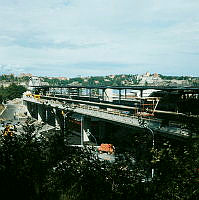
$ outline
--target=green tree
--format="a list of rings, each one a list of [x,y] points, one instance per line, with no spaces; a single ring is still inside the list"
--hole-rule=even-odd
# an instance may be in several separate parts
[[[49,134],[38,134],[39,127],[32,126],[31,121],[27,121],[27,124],[23,126],[24,131],[19,134],[0,136],[0,188],[1,196],[5,196],[5,199],[40,199],[44,200],[65,199],[77,200],[86,199],[142,199],[151,199],[156,200],[163,199],[197,199],[199,193],[197,175],[194,170],[199,167],[199,144],[191,139],[186,143],[179,145],[175,143],[167,142],[158,149],[152,149],[153,159],[151,164],[155,170],[154,179],[146,179],[145,160],[138,162],[133,162],[131,153],[124,153],[115,158],[115,162],[104,161],[100,161],[92,150],[68,146],[64,141],[62,134],[58,132]]]
[[[2,87],[0,91],[0,95],[2,96],[3,100],[11,100],[16,98],[20,98],[22,95],[26,90],[26,88],[20,85],[12,84],[8,87]]]
[[[2,104],[3,100],[3,96],[1,94],[0,96],[0,104]]]
[[[195,172],[199,165],[199,156],[198,158],[199,149],[198,142],[194,142],[188,141],[191,143],[184,145],[178,146],[174,146],[168,142],[164,144],[164,148],[159,151],[155,150],[153,151],[154,155],[154,160],[152,161],[154,165],[155,171],[155,175],[152,186],[151,191],[152,193],[154,190],[154,199],[197,199],[199,192],[198,186],[199,182],[196,181],[199,176]]]

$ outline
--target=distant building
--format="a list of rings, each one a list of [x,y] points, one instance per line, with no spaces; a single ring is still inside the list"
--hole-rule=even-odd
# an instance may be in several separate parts
[[[80,86],[82,84],[77,81],[74,81],[71,83],[67,85],[76,86]]]
[[[114,79],[115,75],[109,75],[109,78]]]
[[[154,73],[153,76],[154,78],[158,78],[159,77],[158,73]]]
[[[18,76],[21,77],[31,77],[34,76],[30,73],[22,73]]]
[[[157,73],[155,73],[152,75],[151,76],[149,72],[148,72],[145,74],[137,77],[137,78],[139,81],[139,85],[160,85],[163,81],[159,76]]]
[[[58,80],[69,80],[69,78],[65,77],[57,77]]]
[[[149,72],[145,72],[147,73],[143,76],[149,77],[150,75],[150,73]]]
[[[64,80],[69,80],[71,78],[63,77],[46,77],[51,80],[53,79]]]
[[[41,86],[41,79],[40,78],[36,76],[32,76],[29,81],[28,85],[29,87],[28,88],[29,90],[33,90],[32,86]]]
[[[170,86],[185,85],[183,86],[188,85],[189,85],[189,81],[187,80],[177,80],[173,79],[175,80],[170,80]]]

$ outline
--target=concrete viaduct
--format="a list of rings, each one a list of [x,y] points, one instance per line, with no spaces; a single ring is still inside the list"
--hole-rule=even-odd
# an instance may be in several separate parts
[[[84,121],[84,125],[83,130],[89,128],[89,122],[88,117],[100,120],[105,121],[123,126],[142,129],[148,129],[152,130],[154,134],[160,134],[166,137],[173,137],[183,139],[190,137],[190,132],[188,129],[184,129],[180,123],[170,122],[166,125],[162,126],[162,119],[151,118],[145,117],[141,115],[135,115],[127,111],[132,110],[132,107],[121,105],[116,105],[101,103],[79,100],[75,99],[63,98],[59,97],[45,96],[39,99],[35,99],[34,97],[30,97],[24,96],[24,101],[31,116],[36,119],[44,122],[55,127],[60,127],[63,132],[67,128],[67,124],[68,116],[74,113],[78,114]],[[103,127],[101,127],[101,135],[103,130]],[[166,114],[173,114],[171,111]],[[192,135],[192,137],[196,137],[196,135]],[[155,112],[161,112],[160,110]],[[180,115],[184,116],[183,114]]]

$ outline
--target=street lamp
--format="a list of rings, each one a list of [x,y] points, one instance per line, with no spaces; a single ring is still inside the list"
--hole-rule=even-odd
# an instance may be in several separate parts
[[[148,127],[144,127],[148,130],[149,130],[152,136],[152,146],[154,150],[154,142],[155,144],[154,137],[154,133],[152,129]],[[152,167],[152,179],[154,176],[154,169]]]
[[[146,127],[147,131],[148,129],[152,135],[152,145],[154,149],[154,142],[155,144],[154,139],[154,133],[152,129],[148,127]]]
[[[144,121],[140,116],[138,119],[138,122],[140,126],[141,127],[146,129],[149,130],[150,134],[151,132],[152,138],[152,144],[153,150],[155,145],[154,137],[154,133],[152,129],[147,126],[149,125],[145,122],[147,121]],[[152,176],[151,176],[153,179],[154,175],[154,169],[152,169]]]

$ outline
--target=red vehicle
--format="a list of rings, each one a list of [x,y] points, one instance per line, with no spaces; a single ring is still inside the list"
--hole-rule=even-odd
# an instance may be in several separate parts
[[[98,149],[98,150],[100,153],[105,152],[109,154],[113,154],[115,150],[114,146],[112,145],[114,144],[101,144],[99,148]]]

